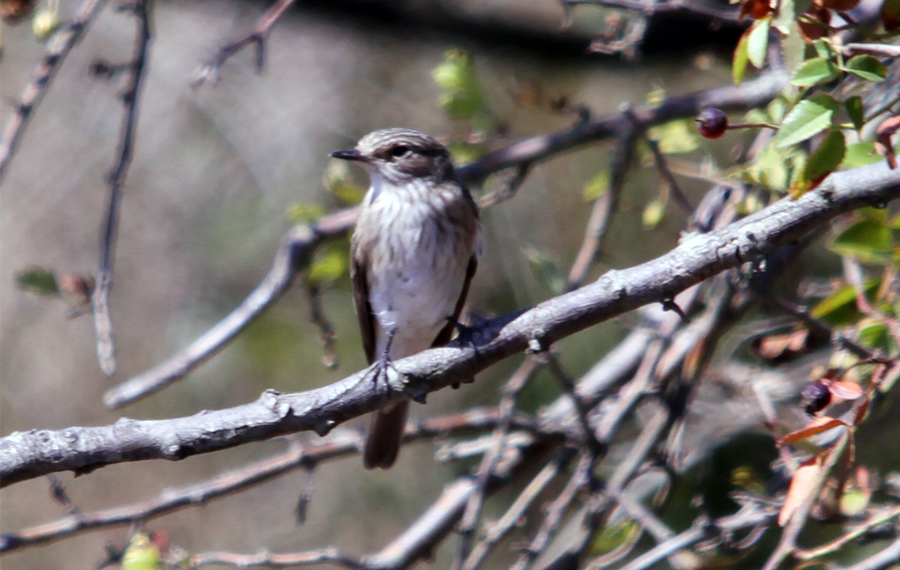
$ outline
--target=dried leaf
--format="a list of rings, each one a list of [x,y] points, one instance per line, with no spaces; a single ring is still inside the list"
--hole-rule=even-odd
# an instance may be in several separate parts
[[[825,453],[820,453],[805,461],[795,472],[778,518],[778,524],[783,527],[787,524],[800,506],[810,500],[814,494],[818,493],[818,487],[817,483],[823,475]]]
[[[802,440],[838,427],[849,427],[845,422],[839,419],[828,416],[823,416],[813,419],[807,426],[789,433],[777,440],[776,445],[780,447],[798,441]]]

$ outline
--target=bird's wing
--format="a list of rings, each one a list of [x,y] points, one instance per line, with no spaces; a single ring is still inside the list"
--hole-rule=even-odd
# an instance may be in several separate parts
[[[448,322],[440,332],[432,344],[432,347],[443,346],[449,342],[458,323],[458,319],[466,300],[470,285],[477,269],[478,262],[476,254],[473,254],[469,261],[465,278],[461,292],[453,313],[448,320]]]
[[[353,287],[355,307],[359,322],[363,346],[367,360],[370,364],[374,361],[375,345],[375,328],[374,317],[369,300],[369,290],[365,262],[360,262],[356,256],[352,256],[351,267],[351,276]]]

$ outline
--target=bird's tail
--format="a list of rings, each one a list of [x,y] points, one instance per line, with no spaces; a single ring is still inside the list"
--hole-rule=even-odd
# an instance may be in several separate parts
[[[387,469],[391,467],[397,458],[407,418],[409,406],[409,401],[401,401],[382,408],[373,414],[371,423],[366,442],[364,453],[364,465],[366,469],[382,468]]]

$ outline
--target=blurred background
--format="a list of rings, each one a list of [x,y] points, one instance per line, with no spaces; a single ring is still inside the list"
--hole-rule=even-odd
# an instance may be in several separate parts
[[[92,318],[67,319],[63,303],[29,295],[16,287],[15,274],[32,265],[64,273],[94,274],[108,189],[104,178],[115,160],[122,113],[119,81],[90,77],[93,61],[127,62],[133,50],[134,19],[107,6],[69,57],[35,115],[0,189],[0,436],[19,430],[108,424],[123,416],[142,419],[177,417],[252,401],[264,390],[299,391],[331,383],[365,366],[346,276],[330,281],[323,291],[323,305],[337,332],[338,368],[327,370],[305,292],[298,286],[211,361],[176,385],[122,410],[106,410],[100,398],[110,386],[155,365],[199,336],[235,307],[262,279],[298,205],[333,211],[347,206],[322,182],[332,150],[351,147],[360,136],[382,127],[407,126],[453,141],[469,130],[441,110],[432,73],[452,48],[469,51],[492,114],[488,148],[571,126],[578,117],[568,110],[581,104],[597,117],[646,100],[649,92],[678,94],[730,83],[730,51],[739,29],[712,30],[698,21],[653,21],[639,60],[588,53],[587,47],[609,13],[587,6],[576,9],[568,29],[561,5],[554,1],[335,2],[300,1],[278,22],[267,40],[266,71],[256,74],[252,49],[241,51],[222,66],[220,84],[190,88],[192,73],[220,46],[247,33],[268,5],[258,2],[167,0],[154,3],[154,35],[141,107],[135,156],[125,184],[111,302],[119,367],[115,378],[105,378],[97,366]],[[389,472],[364,472],[358,456],[319,467],[306,524],[297,526],[293,510],[308,476],[300,471],[241,494],[156,520],[149,525],[189,551],[295,551],[333,544],[354,557],[378,548],[407,526],[438,493],[457,468],[433,463],[431,443],[407,447]],[[470,298],[470,311],[483,316],[500,315],[552,296],[554,287],[536,267],[535,260],[569,271],[590,209],[584,187],[609,164],[609,145],[599,144],[538,164],[514,198],[485,211],[486,249]],[[154,497],[163,489],[196,482],[286,448],[288,440],[275,440],[171,463],[159,461],[111,466],[81,478],[60,474],[76,507],[88,511]],[[658,175],[649,167],[631,175],[605,251],[594,272],[636,264],[669,250],[686,224],[673,207],[653,230],[644,229],[641,215],[660,190]],[[3,557],[3,568],[93,568],[104,556],[104,544],[125,545],[127,528],[98,531]],[[45,51],[27,23],[2,27],[2,101],[16,101]],[[45,479],[36,479],[2,490],[2,532],[61,517],[65,510],[51,500]],[[431,396],[427,407],[413,406],[413,416],[426,417],[496,400],[499,386],[520,361],[514,357],[479,375],[477,383]],[[626,324],[612,321],[565,340],[560,347],[564,366],[573,377],[581,374],[624,335]],[[540,375],[522,399],[532,412],[558,394],[556,383]],[[694,158],[713,151],[726,162],[730,147],[700,144]],[[696,204],[706,185],[683,180],[683,189]],[[472,190],[479,195],[503,185],[502,174]],[[73,0],[60,0],[63,21],[78,9]],[[351,170],[347,176],[364,188],[365,174]],[[435,553],[445,566],[452,548]],[[2,105],[3,124],[13,107]]]

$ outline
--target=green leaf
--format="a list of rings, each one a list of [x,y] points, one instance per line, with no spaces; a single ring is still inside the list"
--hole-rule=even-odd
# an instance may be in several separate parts
[[[864,142],[848,145],[843,162],[841,166],[845,169],[851,169],[876,163],[881,161],[882,157],[876,152],[873,142]]]
[[[582,196],[585,201],[592,201],[604,194],[608,189],[610,181],[610,173],[608,168],[604,168],[584,184],[582,192]]]
[[[330,247],[317,254],[308,271],[307,276],[307,280],[311,283],[317,285],[322,284],[336,280],[344,274],[348,266],[348,255],[344,246],[339,247]]]
[[[862,220],[851,225],[836,238],[829,248],[840,255],[855,257],[864,263],[879,264],[889,262],[893,247],[892,232],[886,223],[867,220]]]
[[[732,66],[732,75],[734,84],[738,85],[742,82],[749,59],[747,49],[748,37],[750,30],[747,30],[741,37],[735,49]]]
[[[645,228],[650,229],[656,228],[661,223],[665,216],[665,204],[660,200],[656,199],[647,204],[642,215],[642,223]]]
[[[323,183],[327,190],[341,202],[348,205],[354,205],[361,202],[366,192],[366,188],[357,184],[351,172],[350,162],[343,160],[332,160],[326,166],[323,176]]]
[[[43,296],[58,296],[60,292],[57,280],[55,274],[52,270],[36,266],[31,266],[20,272],[16,273],[15,277],[17,285],[20,289],[33,294]]]
[[[892,336],[888,327],[884,322],[876,321],[870,321],[860,327],[857,338],[862,345],[869,349],[882,351],[887,354],[895,355],[897,347],[893,340]]]
[[[846,149],[846,144],[842,131],[832,131],[826,137],[822,143],[809,157],[804,167],[800,184],[797,189],[798,191],[791,194],[795,198],[813,188],[826,176],[835,170],[843,160]]]
[[[639,535],[641,531],[641,526],[635,521],[623,518],[611,524],[601,526],[592,539],[590,549],[591,555],[600,555],[612,552],[634,541]]]
[[[820,39],[816,39],[813,43],[814,48],[819,58],[829,59],[834,56],[834,54],[830,47],[828,43]]]
[[[660,152],[664,154],[680,154],[692,152],[700,147],[700,138],[697,134],[694,119],[686,119],[668,122],[648,130],[648,136],[658,142]]]
[[[782,32],[782,38],[780,43],[782,56],[787,70],[792,71],[797,69],[803,62],[806,49],[806,45],[800,33],[798,24],[795,16],[792,11],[789,16],[790,23],[786,28],[781,22],[786,11],[786,2],[790,2],[790,0],[781,0],[779,8],[779,13],[773,21],[773,26]]]
[[[846,100],[844,104],[852,123],[857,131],[860,131],[865,122],[863,103],[861,97],[857,96],[853,96]]]
[[[834,80],[839,74],[839,70],[836,64],[829,60],[822,58],[813,58],[805,62],[796,70],[791,79],[792,84],[802,87],[809,87]]]
[[[856,323],[861,316],[856,304],[856,292],[852,286],[847,285],[820,302],[812,309],[811,314],[814,318],[821,319],[834,326],[844,326]],[[867,297],[872,300],[881,283],[881,279],[874,279],[864,283],[863,288]]]
[[[454,49],[446,52],[444,61],[434,68],[431,76],[441,92],[439,96],[439,106],[450,117],[454,119],[472,119],[486,110],[483,92],[475,70],[474,60],[470,53],[463,50]]]
[[[845,65],[845,69],[850,73],[868,81],[879,82],[883,81],[886,77],[887,71],[885,67],[879,60],[872,56],[868,55],[858,55],[851,58]]]
[[[487,145],[483,143],[454,142],[447,145],[448,149],[451,153],[455,166],[464,166],[475,162],[483,156],[487,151]]]
[[[295,223],[300,224],[306,224],[318,218],[324,214],[325,210],[322,205],[313,203],[294,203],[289,207],[288,214],[289,218]]]
[[[785,152],[777,150],[771,141],[762,151],[754,162],[743,171],[742,179],[747,182],[765,187],[767,189],[775,191],[784,191],[788,189],[790,181],[790,173],[786,160]]]
[[[154,544],[146,533],[137,533],[131,540],[122,557],[121,566],[122,570],[157,570],[163,568],[163,564],[159,548]]]
[[[747,42],[747,52],[749,60],[756,68],[760,69],[765,65],[772,17],[768,16],[755,22],[750,29]]]
[[[789,103],[783,95],[778,95],[770,102],[766,109],[767,112],[771,118],[770,122],[780,124],[784,119],[789,107]]]
[[[796,23],[797,13],[797,8],[795,0],[780,0],[778,3],[778,9],[773,19],[772,24],[782,35],[782,42],[789,40],[792,36],[799,38],[799,31]],[[792,67],[787,68],[792,70]]]
[[[788,114],[785,118],[778,133],[775,138],[777,148],[782,149],[794,145],[811,137],[831,126],[833,117],[839,107],[839,103],[828,95],[816,95],[798,103]]]
[[[562,272],[557,261],[541,251],[531,246],[524,246],[523,252],[537,281],[553,295],[558,295],[564,292],[566,288],[566,277]]]

